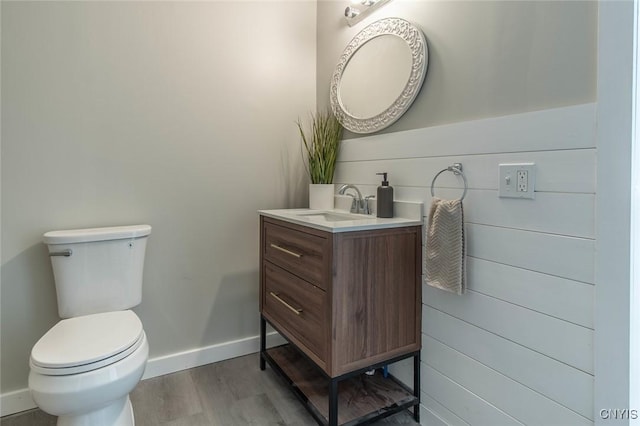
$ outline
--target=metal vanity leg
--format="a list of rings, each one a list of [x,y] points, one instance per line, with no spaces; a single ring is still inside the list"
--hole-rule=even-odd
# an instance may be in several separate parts
[[[330,383],[329,400],[329,421],[328,426],[338,426],[338,378],[332,378]]]
[[[418,404],[414,406],[414,420],[418,423],[420,423],[420,386],[421,388],[420,379],[420,351],[414,357],[414,395],[418,400]]]
[[[263,358],[263,354],[266,350],[266,321],[262,315],[260,317],[260,352],[259,356],[260,362],[260,370],[264,371],[266,367],[265,363],[265,359]]]

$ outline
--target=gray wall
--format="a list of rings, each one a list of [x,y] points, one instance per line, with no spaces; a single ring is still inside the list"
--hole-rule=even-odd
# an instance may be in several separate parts
[[[592,424],[594,420],[594,314],[596,239],[596,116],[597,4],[593,2],[408,2],[395,0],[351,29],[340,20],[347,1],[318,3],[318,106],[327,106],[329,79],[340,52],[354,34],[375,19],[393,15],[412,21],[422,28],[429,43],[430,65],[425,84],[412,109],[395,124],[379,134],[364,137],[351,135],[344,141],[336,173],[336,183],[355,183],[366,194],[373,194],[379,183],[375,172],[387,171],[397,199],[431,203],[430,186],[433,175],[454,162],[462,162],[470,188],[464,201],[469,290],[462,297],[423,286],[422,422],[429,425]],[[536,162],[537,171],[536,200],[510,200],[497,197],[499,163]],[[437,180],[435,194],[445,198],[459,198],[461,181],[446,173]],[[412,370],[404,365],[395,365],[394,373],[407,376]]]
[[[52,272],[41,237],[47,230],[143,223],[153,225],[147,253],[142,304],[135,309],[142,320],[150,342],[152,358],[258,334],[258,208],[298,207],[304,205],[306,180],[301,167],[296,118],[315,108],[315,32],[316,6],[314,2],[2,2],[2,184],[1,393],[27,387],[29,351],[34,343],[58,320]]]
[[[410,110],[397,122],[381,132],[387,133],[436,125],[595,101],[596,90],[595,82],[596,72],[597,2],[572,1],[424,1],[394,0],[373,13],[355,26],[347,27],[342,14],[349,1],[320,1],[318,8],[318,35],[317,94],[319,108],[329,105],[329,82],[340,55],[353,36],[371,22],[384,17],[399,17],[409,20],[423,30],[428,41],[429,55],[428,72],[422,89]]]

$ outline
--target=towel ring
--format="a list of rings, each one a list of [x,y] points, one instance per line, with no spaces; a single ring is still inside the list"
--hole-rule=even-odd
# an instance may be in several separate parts
[[[432,197],[435,196],[434,191],[434,186],[435,182],[439,175],[446,171],[450,171],[456,175],[461,176],[464,182],[464,191],[461,198],[458,200],[462,201],[465,197],[467,192],[467,181],[465,176],[462,170],[462,163],[454,163],[453,165],[446,168],[438,172],[434,177],[431,184],[431,193]]]

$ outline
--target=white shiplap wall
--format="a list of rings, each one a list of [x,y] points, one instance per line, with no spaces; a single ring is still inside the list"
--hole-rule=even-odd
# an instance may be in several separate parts
[[[595,104],[580,105],[353,139],[344,141],[336,173],[336,183],[355,183],[366,194],[374,194],[377,186],[375,172],[387,171],[397,200],[425,202],[425,215],[431,202],[430,185],[435,173],[455,162],[462,163],[470,187],[464,202],[467,243],[468,290],[462,297],[423,285],[422,423],[428,425],[585,425],[593,423],[593,313],[595,241],[594,237],[595,163]],[[498,197],[498,163],[535,162],[537,172],[535,200],[502,199]],[[444,173],[437,179],[436,194],[445,198],[459,198],[461,181],[451,173]]]

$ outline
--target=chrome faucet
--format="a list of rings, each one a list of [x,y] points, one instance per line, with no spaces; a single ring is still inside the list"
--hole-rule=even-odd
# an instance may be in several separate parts
[[[357,198],[352,194],[346,194],[352,197],[353,199],[350,211],[352,213],[359,213],[370,214],[368,203],[368,199],[372,197],[363,198],[361,193],[359,189],[355,185],[349,184],[344,184],[339,188],[338,193],[340,195],[345,195],[345,193],[348,189],[353,189],[357,194]]]

